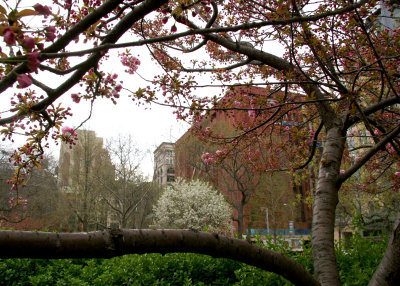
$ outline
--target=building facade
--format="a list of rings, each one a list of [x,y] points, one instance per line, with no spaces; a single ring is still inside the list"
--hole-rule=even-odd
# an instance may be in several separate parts
[[[153,181],[158,183],[162,186],[164,186],[171,182],[175,181],[175,152],[174,148],[175,144],[170,142],[162,142],[157,148],[154,152],[154,170]]]
[[[103,147],[103,138],[97,137],[95,131],[89,130],[77,130],[78,138],[78,142],[74,145],[67,144],[63,142],[61,143],[59,159],[58,174],[58,185],[60,189],[66,192],[69,192],[69,188],[76,182],[77,176],[79,174],[86,170],[93,169],[97,165],[104,165],[110,171],[110,175],[113,175],[113,167],[108,152]]]
[[[202,154],[209,152],[214,154],[219,147],[201,140],[195,135],[196,131],[189,130],[175,144],[176,159],[175,168],[176,177],[183,177],[189,179],[199,177],[209,181],[224,194],[228,201],[233,205],[233,217],[237,218],[240,212],[243,212],[243,227],[238,228],[238,222],[233,222],[236,230],[241,228],[244,233],[254,234],[299,235],[307,235],[311,232],[312,213],[311,206],[306,201],[313,188],[313,179],[308,175],[301,179],[297,178],[291,173],[283,172],[261,175],[248,168],[243,163],[246,159],[246,154],[238,154],[236,158],[229,157],[232,164],[228,165],[224,163],[211,169],[202,159]],[[196,126],[196,129],[204,130],[210,128],[218,134],[222,133],[226,136],[235,135],[235,125],[249,123],[258,111],[248,110],[235,110],[227,112],[219,111],[210,112],[208,116],[204,117],[200,126]],[[253,87],[241,87],[234,90],[238,97],[245,95],[249,98],[265,97],[265,89]],[[283,164],[292,158],[283,152],[274,156]],[[282,134],[270,136],[276,142],[284,142],[291,139]],[[297,118],[290,118],[284,117],[280,125],[295,124]],[[270,155],[266,149],[259,152],[266,162],[276,158],[269,158]],[[271,104],[275,104],[273,99],[266,98]],[[236,173],[236,179],[229,175]],[[232,170],[231,165],[237,168]]]
[[[70,212],[69,217],[65,219],[69,230],[81,230],[86,231],[100,229],[108,227],[114,223],[109,206],[106,202],[107,198],[105,197],[104,184],[115,181],[115,170],[108,152],[103,146],[103,139],[96,136],[95,132],[90,130],[77,130],[78,139],[75,145],[61,143],[58,172],[58,186],[65,198],[65,203],[69,205]]]

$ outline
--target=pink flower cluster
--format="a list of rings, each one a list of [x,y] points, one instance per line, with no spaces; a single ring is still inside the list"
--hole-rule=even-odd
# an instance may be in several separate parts
[[[250,106],[251,110],[248,110],[248,114],[251,119],[255,119],[256,117],[256,111],[254,110],[254,106],[253,99],[251,99],[250,102]]]
[[[81,98],[79,92],[78,94],[74,93],[70,95],[72,96],[71,97],[73,101],[73,102],[78,103],[80,102]]]
[[[76,137],[77,135],[77,134],[73,128],[66,126],[64,126],[61,131],[63,135],[72,136]]]
[[[17,205],[22,204],[23,204],[23,209],[25,210],[27,207],[28,201],[27,199],[23,200],[21,196],[18,196],[17,200],[14,203],[15,198],[13,197],[10,198],[8,202],[10,208],[12,208]]]
[[[29,53],[27,58],[28,62],[28,66],[31,72],[37,72],[37,70],[40,64],[40,60],[38,58],[38,52],[31,52],[33,53]]]
[[[35,42],[34,38],[30,37],[24,37],[26,38],[22,39],[22,44],[25,49],[29,51],[31,51],[35,46]]]
[[[55,40],[56,36],[56,30],[54,26],[48,26],[50,27],[46,27],[46,34],[45,32],[46,37],[46,41],[50,41],[51,42]]]
[[[32,80],[30,76],[25,74],[22,74],[17,76],[17,81],[19,85],[19,88],[25,88],[31,85],[32,84]]]
[[[33,6],[33,7],[38,14],[46,16],[46,17],[52,14],[51,9],[49,6],[44,6],[38,3]]]
[[[116,97],[114,98],[119,98],[119,93],[122,89],[123,88],[121,84],[116,84],[116,81],[114,81],[118,78],[118,74],[111,74],[113,75],[108,75],[105,80],[105,84],[113,86],[113,88],[111,92],[112,96]]]
[[[14,32],[11,28],[7,27],[3,30],[3,34],[4,40],[5,41],[7,45],[14,45],[16,41],[16,37]]]
[[[205,164],[209,165],[212,164],[216,163],[216,158],[211,154],[207,152],[208,153],[204,153],[201,157]]]
[[[38,52],[31,52],[33,53],[29,53],[27,57],[28,63],[28,67],[31,72],[37,72],[38,68],[40,64],[40,60],[38,58]],[[17,76],[17,81],[19,85],[19,88],[25,88],[31,85],[32,83],[32,79],[30,75],[25,74],[21,74]]]
[[[129,68],[128,69],[124,71],[130,74],[134,74],[138,68],[138,67],[140,64],[140,60],[133,56],[129,56],[125,54],[124,53],[121,59],[121,63],[125,66]]]

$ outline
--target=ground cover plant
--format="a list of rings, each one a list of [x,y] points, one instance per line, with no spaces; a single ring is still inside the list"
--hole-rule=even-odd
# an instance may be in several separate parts
[[[280,276],[242,263],[227,259],[216,259],[205,255],[193,254],[172,253],[163,255],[159,254],[129,255],[107,259],[59,259],[55,260],[35,259],[0,259],[0,284],[5,285],[247,285],[294,285]],[[385,239],[374,240],[357,235],[352,239],[351,246],[342,249],[338,249],[337,254],[340,275],[344,285],[366,285],[369,279],[382,257],[387,243]],[[265,247],[271,248],[291,257],[300,263],[309,271],[313,272],[311,249],[307,246],[302,253],[296,253],[282,247],[283,243],[273,243],[271,238]]]

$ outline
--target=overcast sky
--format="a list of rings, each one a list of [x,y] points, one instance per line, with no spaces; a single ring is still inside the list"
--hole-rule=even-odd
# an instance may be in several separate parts
[[[94,130],[98,136],[107,139],[121,135],[131,135],[139,149],[147,153],[141,167],[143,173],[151,179],[153,174],[153,152],[160,143],[165,142],[174,142],[187,131],[189,124],[177,120],[172,108],[155,105],[142,106],[138,107],[128,96],[129,92],[125,90],[120,93],[121,97],[115,106],[110,99],[99,98],[95,100],[92,116],[85,124],[83,128]],[[147,49],[143,48],[136,48],[131,50],[133,55],[139,58],[141,63],[137,71],[140,75],[137,74],[131,75],[124,72],[124,68],[121,63],[115,52],[100,70],[118,74],[118,80],[123,80],[123,87],[135,91],[140,87],[144,87],[150,84],[142,79],[152,80],[159,68],[150,60]],[[71,94],[78,92],[84,93],[84,89],[75,87],[62,96],[55,104],[62,103],[62,107],[71,107],[73,115],[62,125],[76,128],[90,115],[90,103],[83,100],[78,104],[74,103],[71,98]],[[45,72],[38,75],[31,74],[38,80],[53,88],[62,82],[63,78]],[[5,91],[0,98],[0,111],[4,111],[10,108],[10,98],[14,93],[24,91],[12,88]],[[54,142],[50,142],[51,150],[47,150],[51,153],[58,159],[59,151],[59,146],[54,145]],[[23,138],[14,137],[15,143],[12,147],[17,147],[21,145],[25,142]],[[79,62],[83,59],[73,59],[71,60]],[[2,116],[6,117],[8,113],[3,113]],[[41,89],[35,88],[39,94]]]
[[[139,107],[128,98],[128,92],[123,90],[116,106],[108,99],[97,99],[94,104],[93,113],[90,120],[83,127],[87,129],[94,130],[98,136],[106,139],[120,135],[126,135],[130,134],[137,144],[138,148],[144,152],[149,152],[143,161],[142,168],[143,173],[151,178],[153,173],[153,158],[152,153],[158,145],[164,142],[173,142],[180,138],[188,128],[188,124],[177,120],[171,108],[157,106]],[[118,51],[111,51],[111,57],[99,70],[118,74],[118,80],[123,80],[123,87],[135,91],[150,84],[142,78],[151,81],[156,73],[160,73],[160,69],[150,58],[147,48],[143,47],[136,47],[131,49],[131,53],[140,60],[141,64],[137,70],[138,74],[130,75],[124,72],[124,68],[117,56]],[[61,102],[64,107],[71,107],[73,116],[66,121],[64,126],[76,127],[89,116],[90,104],[82,100],[78,105],[71,100],[71,94],[85,91],[75,86],[58,100],[56,104]],[[69,76],[60,77],[41,71],[38,75],[32,74],[37,79],[50,87],[55,88]],[[9,109],[10,96],[17,90],[7,89],[0,98],[0,112]],[[222,90],[218,88],[212,90],[206,89],[195,91],[197,96],[204,94],[210,96],[219,94]],[[82,45],[82,36],[80,42],[68,47],[68,51],[88,48],[92,45]],[[41,26],[41,17],[27,18],[29,23]],[[53,155],[58,159],[59,147],[51,143]],[[127,34],[118,42],[133,41],[132,37]],[[209,84],[209,79],[202,76],[202,80],[197,77],[197,81]],[[72,64],[81,62],[82,58],[71,58]],[[32,5],[31,1],[24,0],[25,8]],[[45,0],[40,3],[51,5],[52,1]],[[269,51],[278,51],[275,47]],[[173,25],[172,20],[166,25]],[[177,25],[179,31],[181,25]],[[196,59],[200,59],[197,53]],[[41,90],[36,88],[39,94]],[[16,142],[22,143],[21,139]]]

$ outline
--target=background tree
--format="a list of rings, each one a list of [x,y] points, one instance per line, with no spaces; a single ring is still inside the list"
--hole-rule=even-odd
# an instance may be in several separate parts
[[[283,228],[287,227],[289,220],[293,220],[298,217],[294,209],[295,199],[294,195],[295,181],[292,175],[287,173],[263,174],[258,171],[260,162],[290,161],[290,154],[283,152],[274,155],[262,154],[259,142],[250,146],[241,144],[237,141],[235,150],[228,151],[223,144],[214,143],[208,138],[233,138],[239,134],[241,127],[252,120],[251,113],[246,110],[233,110],[228,112],[216,111],[201,117],[200,126],[196,125],[175,144],[178,170],[177,174],[187,178],[200,177],[210,181],[215,187],[219,189],[233,208],[233,219],[236,223],[240,238],[245,231],[245,225],[252,225],[256,221],[265,221],[265,212],[267,207],[270,211],[271,227],[275,236],[277,227]],[[305,194],[300,194],[299,209],[304,208],[302,201],[306,199]],[[306,221],[304,214],[300,211],[299,219],[302,223]],[[245,89],[241,89],[238,96],[248,96]],[[303,175],[300,179],[300,185],[304,179],[310,179]],[[281,212],[284,205],[288,214]],[[222,99],[220,103],[227,99],[229,94]],[[277,133],[280,141],[284,141],[281,136]],[[260,89],[251,89],[260,92]],[[302,224],[302,228],[310,228],[306,227]]]
[[[287,179],[291,177],[286,174],[282,173],[277,174],[267,174],[261,177],[257,190],[254,194],[253,200],[249,201],[249,208],[255,211],[248,215],[251,217],[249,224],[250,225],[261,217],[265,220],[265,226],[269,224],[268,235],[273,235],[275,242],[278,234],[279,235],[283,233],[277,233],[277,229],[287,229],[289,226],[289,221],[294,221],[296,228],[303,228],[296,223],[297,221],[304,224],[305,218],[301,216],[301,207],[292,190],[293,190],[292,182]]]
[[[80,228],[85,231],[107,227],[108,207],[102,197],[105,192],[101,181],[107,181],[114,180],[114,168],[111,162],[110,156],[103,146],[103,139],[96,136],[94,131],[86,130],[78,130],[78,140],[75,146],[69,151],[68,147],[64,145],[61,153],[64,157],[61,162],[60,171],[60,177],[63,178],[64,192],[68,203],[72,211],[70,225],[74,228]],[[77,225],[73,222],[76,218]]]
[[[179,180],[168,185],[154,207],[154,222],[156,227],[161,228],[188,229],[199,231],[208,231],[218,233],[226,234],[231,232],[231,210],[224,198],[225,197],[207,183],[199,180],[187,181]]]
[[[98,177],[98,180],[103,190],[99,195],[109,208],[112,219],[120,228],[141,228],[149,226],[152,207],[159,195],[160,189],[156,184],[146,182],[146,178],[141,173],[139,168],[145,154],[136,147],[131,136],[120,136],[107,142],[107,150],[113,162],[115,177],[110,177],[104,178]]]
[[[57,184],[56,163],[53,157],[47,154],[41,162],[40,168],[34,169],[26,176],[26,186],[18,190],[12,189],[12,187],[8,182],[15,170],[9,159],[13,151],[3,147],[0,152],[1,152],[0,162],[1,166],[0,176],[1,200],[1,211],[0,220],[3,227],[23,230],[38,229],[36,230],[51,229],[58,229],[64,223],[63,218],[66,211],[62,194],[58,191]]]
[[[226,200],[233,208],[232,217],[235,224],[240,239],[245,231],[245,226],[244,221],[249,212],[246,208],[248,203],[256,191],[260,177],[249,164],[245,161],[248,157],[243,155],[244,150],[235,151],[225,155],[225,150],[218,150],[219,146],[197,138],[198,133],[194,128],[190,133],[176,144],[177,164],[180,174],[189,178],[202,178],[208,181],[223,194]],[[213,121],[218,115],[214,114],[203,118],[201,124],[203,129],[209,130],[212,125],[214,132],[219,132],[220,136],[233,136],[235,130],[225,118],[221,120]],[[215,158],[211,154],[217,152],[225,158],[217,164]]]

